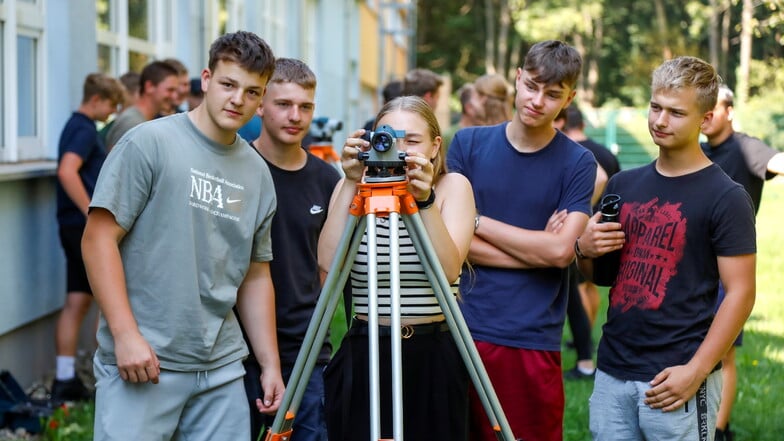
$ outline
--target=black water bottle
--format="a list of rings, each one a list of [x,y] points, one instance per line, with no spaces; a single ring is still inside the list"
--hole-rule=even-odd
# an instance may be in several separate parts
[[[599,257],[594,260],[593,276],[594,284],[606,286],[611,286],[616,279],[620,262],[620,255],[621,251],[617,250]],[[621,197],[617,194],[605,194],[599,204],[601,215],[600,223],[611,222],[619,222],[619,218],[621,202]]]
[[[618,222],[618,218],[620,211],[620,205],[621,197],[616,194],[606,194],[600,202],[601,222]]]

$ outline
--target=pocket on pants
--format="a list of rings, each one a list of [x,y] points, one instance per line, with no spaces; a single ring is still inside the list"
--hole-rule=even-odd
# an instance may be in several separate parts
[[[111,382],[115,380],[120,377],[119,369],[116,365],[106,364],[102,363],[99,358],[95,355],[93,362],[93,369],[96,382],[96,388],[102,385],[102,383]]]

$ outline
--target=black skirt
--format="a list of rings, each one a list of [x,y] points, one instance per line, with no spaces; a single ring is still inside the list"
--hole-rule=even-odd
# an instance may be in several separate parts
[[[468,408],[468,377],[466,368],[450,332],[444,324],[416,326],[410,338],[404,338],[401,343],[403,372],[403,416],[404,438],[408,441],[430,441],[440,439],[460,441],[467,440]],[[369,368],[367,328],[360,322],[354,321],[337,352],[324,371],[326,416],[329,439],[345,441],[367,441],[370,435]],[[381,429],[381,438],[392,438],[392,412],[390,339],[388,329],[382,326],[379,350]]]

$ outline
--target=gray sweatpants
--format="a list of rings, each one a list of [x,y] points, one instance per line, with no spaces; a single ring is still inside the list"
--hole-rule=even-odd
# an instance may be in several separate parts
[[[94,356],[94,369],[96,380],[96,395],[94,437],[95,441],[124,440],[185,440],[192,441],[225,440],[246,440],[250,438],[249,409],[246,402],[243,381],[244,369],[240,360],[210,371],[186,372],[161,370],[158,384],[146,383],[130,383],[121,379],[116,365],[105,365]]]

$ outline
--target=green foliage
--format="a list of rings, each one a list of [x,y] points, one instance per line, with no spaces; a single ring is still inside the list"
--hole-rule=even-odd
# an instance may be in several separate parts
[[[53,415],[45,421],[45,430],[42,437],[46,441],[91,441],[93,437],[94,402],[88,402],[86,403],[79,403],[72,406],[63,405],[54,411]]]
[[[780,150],[784,150],[784,60],[778,59],[773,59],[766,62],[754,60],[751,66],[750,89],[754,93],[745,105],[741,107],[736,107],[735,117],[736,129],[761,139],[771,146]]]
[[[730,86],[735,87],[736,69],[739,63],[742,0],[655,0],[647,2],[631,2],[623,0],[430,0],[418,3],[418,65],[453,75],[455,89],[485,72],[485,50],[498,42],[498,35],[491,35],[485,24],[485,9],[489,4],[496,12],[504,5],[508,5],[512,19],[511,32],[503,59],[519,65],[527,49],[534,42],[545,39],[561,39],[581,49],[585,61],[584,80],[594,73],[598,76],[592,86],[592,106],[599,107],[611,100],[625,106],[644,106],[649,98],[646,93],[652,70],[668,56],[690,55],[709,60],[709,40],[713,14],[720,34],[725,22],[727,35],[719,35],[729,45],[727,50],[718,54],[720,60],[713,60]],[[784,56],[784,3],[780,0],[758,0],[754,2],[752,58],[765,65],[774,66]],[[751,91],[750,96],[769,93],[769,89]],[[657,4],[663,13],[657,16]],[[595,66],[595,72],[589,72],[589,66]]]

